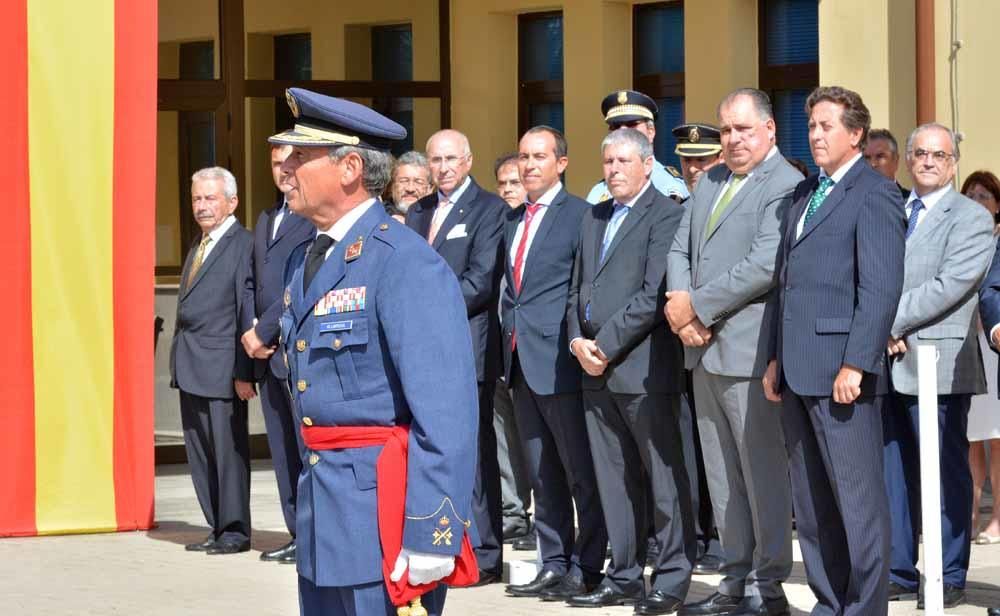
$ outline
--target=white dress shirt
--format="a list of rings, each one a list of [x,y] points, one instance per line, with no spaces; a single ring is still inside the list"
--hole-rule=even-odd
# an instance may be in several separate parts
[[[832,175],[828,176],[825,171],[821,169],[819,179],[826,177],[830,177],[834,183],[828,191],[827,196],[835,189],[837,185],[849,171],[861,158],[862,154],[859,152],[845,164],[835,171]],[[804,226],[806,217],[808,210],[808,205],[804,210],[796,226],[796,238],[800,237]]]
[[[557,183],[541,196],[536,203],[540,206],[533,217],[525,248],[524,257],[526,261],[535,236],[548,207],[563,187],[561,181],[557,181]],[[523,233],[524,225],[524,219],[523,216],[516,229],[509,257],[510,263],[513,268],[515,261],[517,250]]]
[[[318,230],[317,235],[323,234],[332,238],[335,242],[339,242],[343,240],[345,235],[350,229],[376,201],[373,197],[363,202],[343,216],[327,230]],[[325,257],[328,257],[335,246],[331,246],[327,251]]]
[[[280,225],[288,210],[287,201],[283,199],[282,205],[276,214],[272,224],[272,235],[271,240],[273,241],[276,237]]]
[[[918,199],[922,202],[923,207],[918,213],[916,226],[919,226],[928,213],[949,191],[954,190],[950,184],[931,192],[924,196],[918,196],[916,187],[912,190],[905,204],[905,213],[908,221],[911,214],[913,201]]]
[[[709,216],[713,213],[718,204],[726,193],[733,181],[735,176],[731,171],[729,176],[716,198]],[[730,201],[731,202],[742,188],[747,185],[747,181],[753,176],[755,168],[748,172],[744,177],[742,182],[736,187]],[[780,152],[777,146],[772,146],[765,158],[758,166],[771,158]]]
[[[222,237],[236,221],[236,219],[233,215],[229,215],[218,227],[209,233],[211,240],[206,246],[202,258],[202,265],[206,262],[210,253]]]

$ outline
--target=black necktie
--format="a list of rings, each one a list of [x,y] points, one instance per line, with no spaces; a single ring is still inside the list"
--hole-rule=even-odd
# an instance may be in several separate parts
[[[333,246],[335,242],[330,236],[323,234],[319,234],[311,246],[306,257],[303,281],[303,289],[308,289],[311,282],[325,260],[327,251]]]

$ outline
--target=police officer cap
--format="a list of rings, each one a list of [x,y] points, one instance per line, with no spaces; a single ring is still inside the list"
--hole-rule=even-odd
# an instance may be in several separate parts
[[[673,128],[672,133],[676,140],[675,154],[682,157],[696,157],[707,156],[719,153],[722,149],[719,129],[712,125],[700,123],[688,123]]]
[[[272,144],[325,147],[347,145],[379,150],[389,150],[393,141],[403,140],[408,135],[405,128],[366,106],[347,100],[328,96],[300,88],[288,88],[286,92],[286,100],[295,120],[294,127],[267,139]]]
[[[659,109],[653,99],[639,92],[630,90],[620,90],[607,95],[602,102],[601,108],[605,118],[605,122],[610,125],[622,124],[644,120],[655,121]]]

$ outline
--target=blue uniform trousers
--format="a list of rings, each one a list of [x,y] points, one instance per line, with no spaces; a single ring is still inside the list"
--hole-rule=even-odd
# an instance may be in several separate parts
[[[917,591],[920,575],[916,567],[918,556],[918,534],[921,528],[921,508],[919,442],[919,413],[917,396],[892,394],[892,404],[883,415],[885,484],[888,493],[892,524],[892,539],[890,580],[909,590]],[[964,589],[970,557],[970,541],[973,488],[968,455],[967,420],[971,402],[971,394],[939,395],[937,412],[939,434],[942,545],[943,549],[943,582]]]
[[[300,616],[396,616],[396,609],[390,602],[383,582],[347,587],[320,587],[299,575]],[[427,609],[429,616],[440,616],[443,611],[447,588],[440,584],[435,590],[424,595],[421,599],[422,605]]]
[[[281,509],[288,531],[294,540],[295,534],[295,522],[298,478],[302,468],[302,445],[300,429],[292,411],[291,400],[287,385],[284,380],[277,378],[268,367],[260,384],[260,396],[268,443],[277,483]]]

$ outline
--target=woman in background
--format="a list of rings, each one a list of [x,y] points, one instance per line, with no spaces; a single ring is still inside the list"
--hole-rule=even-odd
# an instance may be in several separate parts
[[[998,371],[996,350],[989,345],[989,332],[981,332],[979,337],[989,388],[988,395],[973,397],[971,408],[968,419],[968,438],[970,442],[970,463],[973,481],[973,507],[972,534],[976,544],[989,544],[1000,543],[1000,410],[998,406],[997,381]],[[962,194],[980,203],[992,213],[996,222],[1000,222],[1000,181],[992,172],[981,170],[969,175],[961,187]],[[989,473],[993,498],[992,514],[987,524],[979,531],[980,501],[987,473],[987,448],[989,452]]]

